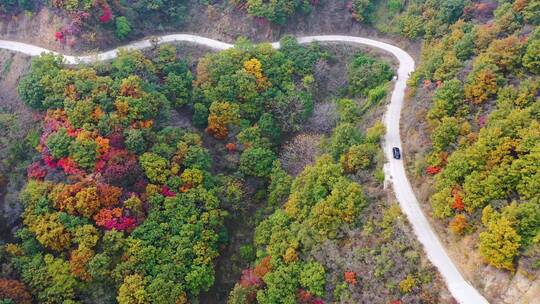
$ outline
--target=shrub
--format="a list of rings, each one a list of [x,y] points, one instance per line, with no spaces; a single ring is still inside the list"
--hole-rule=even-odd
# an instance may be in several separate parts
[[[242,245],[241,247],[240,245],[239,252],[240,256],[244,261],[249,262],[253,261],[256,257],[256,255],[255,248],[251,245]]]
[[[129,22],[125,16],[120,16],[115,18],[116,31],[115,32],[117,37],[122,40],[126,38],[132,30],[131,26]]]
[[[267,177],[270,173],[272,169],[272,165],[276,157],[274,153],[270,150],[265,148],[250,148],[242,153],[240,161],[240,170],[245,174],[260,177]]]

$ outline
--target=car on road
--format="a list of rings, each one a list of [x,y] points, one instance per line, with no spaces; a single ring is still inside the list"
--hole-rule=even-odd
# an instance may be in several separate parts
[[[397,160],[401,159],[401,153],[399,148],[397,147],[393,147],[392,150],[394,159],[399,159]]]

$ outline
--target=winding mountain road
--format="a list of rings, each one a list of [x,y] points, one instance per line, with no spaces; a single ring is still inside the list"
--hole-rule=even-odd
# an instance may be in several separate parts
[[[483,304],[488,302],[470,283],[466,281],[448,255],[423,212],[406,175],[403,161],[394,159],[392,155],[392,147],[401,147],[400,128],[400,116],[403,105],[407,79],[414,70],[415,62],[409,54],[396,46],[370,39],[351,36],[326,35],[322,36],[297,37],[299,43],[326,42],[356,44],[381,49],[392,54],[399,61],[398,76],[384,119],[387,131],[383,145],[387,160],[384,168],[387,180],[392,183],[396,196],[402,210],[408,218],[418,239],[432,264],[436,266],[447,284],[449,290],[458,302],[464,304]],[[144,40],[128,44],[122,48],[130,50],[148,48],[155,44],[183,41],[196,44],[219,50],[230,48],[234,45],[207,38],[188,34],[174,34],[159,37],[156,41]],[[0,49],[6,49],[32,56],[37,56],[44,52],[58,53],[36,46],[19,42],[0,40]],[[83,63],[89,63],[116,58],[118,49],[115,49],[94,55],[84,56],[74,56],[64,55],[65,61],[70,64]],[[279,48],[279,42],[271,44],[274,48]]]

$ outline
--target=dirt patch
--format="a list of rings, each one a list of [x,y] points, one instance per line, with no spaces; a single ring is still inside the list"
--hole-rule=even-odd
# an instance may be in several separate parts
[[[62,25],[67,23],[68,19],[58,15],[58,13],[45,7],[35,13],[31,14],[24,13],[6,18],[0,22],[0,39],[24,42],[35,44],[48,49],[59,51],[70,51],[70,48],[55,41],[55,33]]]
[[[0,107],[1,107],[12,112],[21,111],[25,110],[20,101],[17,92],[17,86],[20,79],[30,67],[30,57],[0,49]]]
[[[194,33],[211,38],[233,43],[240,37],[245,37],[255,42],[274,41],[287,34],[300,35],[338,34],[363,36],[398,45],[416,57],[419,53],[420,47],[419,42],[411,42],[400,37],[382,34],[370,27],[362,25],[354,21],[348,8],[349,0],[321,1],[308,16],[301,15],[292,17],[286,26],[279,26],[266,22],[261,22],[248,15],[245,11],[235,9],[221,3],[210,6],[200,4],[198,0],[191,0],[188,6],[187,18],[182,26],[174,27],[163,24],[157,24],[149,28],[138,30],[130,35],[131,41],[154,35],[183,32],[188,33]],[[43,8],[32,16],[22,14],[7,20],[0,21],[0,39],[8,39],[35,44],[52,50],[59,51],[69,54],[79,53],[89,53],[99,50],[110,49],[127,43],[115,38],[112,31],[104,30],[87,35],[71,47],[55,41],[54,34],[63,24],[67,24],[68,18],[57,11],[52,11],[47,8]]]
[[[31,157],[32,151],[26,151],[24,156],[21,160],[18,155],[12,155],[21,147],[19,143],[23,142],[28,132],[38,126],[39,116],[22,104],[17,94],[17,85],[20,78],[28,69],[30,65],[29,57],[9,52],[4,50],[0,50],[0,128],[0,137],[0,170],[0,237],[4,240],[11,240],[13,228],[18,225],[22,210],[18,197],[18,193],[25,183],[25,169],[27,158]]]

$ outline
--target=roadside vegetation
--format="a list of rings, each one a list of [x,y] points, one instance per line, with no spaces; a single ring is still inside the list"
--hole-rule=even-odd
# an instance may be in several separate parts
[[[315,44],[308,47],[300,46],[292,37],[284,37],[279,52],[267,44],[254,45],[242,39],[233,49],[205,55],[193,63],[179,58],[175,46],[165,45],[146,53],[123,52],[112,62],[87,66],[66,66],[60,57],[45,54],[33,60],[29,73],[19,82],[19,95],[24,103],[43,115],[41,134],[26,135],[25,150],[37,150],[26,158],[28,181],[20,195],[23,206],[22,224],[13,241],[0,246],[3,274],[0,283],[0,296],[8,303],[86,303],[193,303],[216,284],[219,257],[232,255],[248,268],[237,272],[238,284],[230,292],[229,303],[318,303],[335,300],[414,302],[440,299],[440,283],[429,264],[424,264],[417,243],[411,241],[406,223],[397,206],[381,195],[383,178],[380,140],[385,131],[381,123],[366,126],[362,117],[376,110],[387,94],[393,73],[389,64],[359,52],[348,66],[347,86],[335,103],[337,125],[320,144],[322,148],[298,176],[290,176],[279,161],[283,139],[302,132],[314,111],[315,67],[333,59],[330,52]],[[239,244],[232,243],[235,222],[243,222],[255,232]],[[177,128],[179,115],[192,121]]]
[[[539,178],[538,153],[540,142],[537,133],[539,121],[538,111],[540,87],[538,63],[540,52],[539,3],[535,1],[509,1],[473,3],[465,1],[448,1],[459,9],[453,18],[442,18],[440,10],[433,22],[444,20],[443,32],[429,32],[429,20],[423,20],[421,33],[424,37],[421,63],[409,83],[418,96],[426,96],[430,106],[425,116],[432,145],[422,159],[416,160],[416,173],[434,176],[434,190],[430,198],[433,215],[445,223],[451,233],[460,237],[474,234],[479,252],[485,262],[495,267],[515,272],[518,265],[530,273],[535,273],[540,263],[540,195],[537,191]],[[402,15],[412,14],[413,8],[409,7]],[[427,4],[420,7],[425,12],[430,8]]]
[[[35,59],[28,74],[20,80],[18,93],[24,103],[42,117],[42,127],[24,133],[15,116],[0,108],[1,185],[26,183],[20,177],[25,170],[28,180],[20,196],[24,208],[21,227],[8,243],[0,245],[0,302],[12,303],[195,303],[220,283],[229,291],[228,303],[445,303],[444,291],[434,270],[423,258],[402,214],[384,192],[380,142],[385,127],[373,122],[392,85],[392,65],[359,51],[346,66],[347,85],[326,101],[334,120],[327,132],[307,132],[312,117],[318,115],[316,101],[325,67],[336,58],[321,45],[300,46],[293,37],[284,37],[279,52],[268,44],[254,45],[240,38],[235,48],[203,56],[195,62],[180,58],[174,46],[163,46],[147,52],[123,52],[112,62],[89,66],[67,67],[58,56],[44,55]],[[378,31],[422,43],[421,60],[409,83],[411,98],[427,107],[418,119],[425,123],[429,145],[410,161],[417,177],[430,183],[429,204],[433,215],[456,240],[469,239],[485,263],[513,274],[520,270],[534,278],[540,266],[540,2],[536,0],[452,1],[353,0],[346,6],[353,19]],[[187,17],[188,1],[64,1],[0,0],[0,16],[36,11],[44,5],[69,19],[54,35],[59,43],[71,45],[84,33],[106,29],[120,40],[129,40],[133,32],[157,24],[183,25]],[[319,1],[272,1],[232,0],[227,7],[252,16],[256,22],[280,27],[315,10]],[[217,264],[232,256],[234,287],[220,281]],[[219,1],[199,1],[200,5],[223,4]],[[239,230],[245,233],[240,241],[232,234]]]

